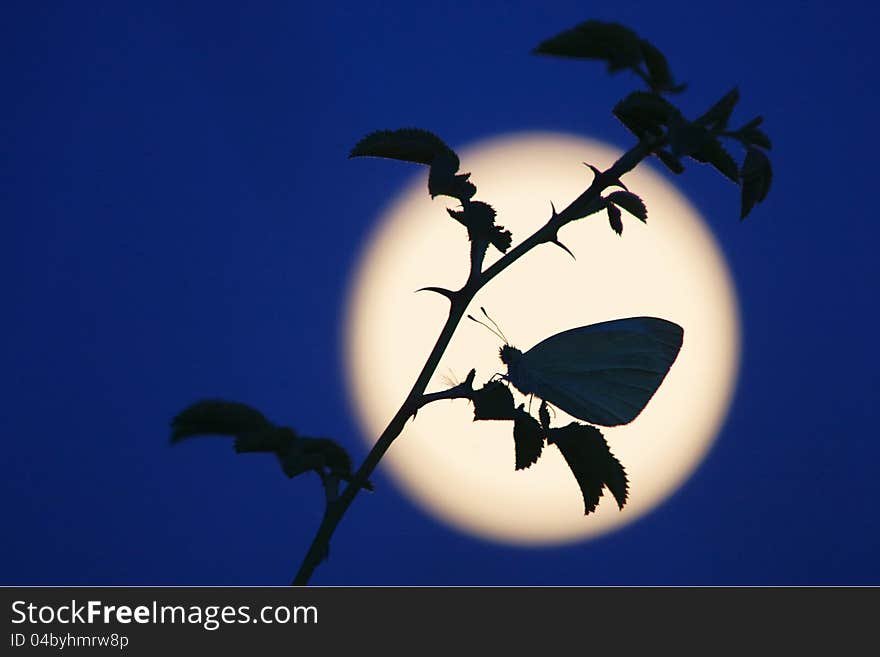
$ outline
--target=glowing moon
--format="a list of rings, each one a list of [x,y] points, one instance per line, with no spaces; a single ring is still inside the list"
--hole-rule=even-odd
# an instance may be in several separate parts
[[[471,309],[484,305],[514,346],[526,350],[544,338],[566,329],[616,318],[653,314],[684,326],[684,346],[661,387],[642,414],[625,427],[602,429],[611,449],[625,467],[630,481],[630,499],[622,512],[606,490],[596,513],[585,517],[580,489],[558,450],[550,445],[532,468],[515,472],[512,422],[472,422],[473,407],[464,400],[438,402],[423,408],[388,451],[382,462],[408,494],[436,517],[463,531],[497,541],[522,544],[554,544],[599,535],[637,519],[671,495],[697,467],[709,449],[725,417],[735,383],[739,357],[739,323],[735,290],[723,256],[699,214],[668,181],[643,164],[623,179],[631,190],[643,197],[649,212],[647,226],[625,212],[622,238],[613,233],[603,212],[567,225],[559,237],[578,256],[576,261],[555,246],[543,245],[512,265],[478,295]],[[445,213],[457,202],[446,198],[428,199],[425,173],[410,184],[384,214],[361,259],[352,284],[347,311],[346,360],[350,392],[363,433],[373,443],[404,399],[434,342],[446,316],[449,303],[435,294],[413,290],[431,285],[457,289],[464,281],[469,263],[466,231]],[[561,134],[526,133],[486,141],[460,151],[462,171],[470,171],[478,190],[476,198],[494,205],[500,223],[512,231],[516,245],[547,220],[551,201],[561,209],[587,187],[592,175],[582,161],[606,169],[620,152],[598,142]],[[450,387],[444,376],[462,380],[471,368],[477,368],[477,385],[505,369],[498,358],[499,340],[479,325],[465,320],[460,324],[428,390]],[[571,420],[558,410],[554,426]],[[490,248],[487,263],[497,258],[497,252]]]

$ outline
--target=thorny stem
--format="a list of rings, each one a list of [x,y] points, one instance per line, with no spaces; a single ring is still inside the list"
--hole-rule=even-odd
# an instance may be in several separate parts
[[[622,155],[608,170],[598,174],[587,189],[559,214],[554,214],[546,224],[487,268],[481,272],[481,258],[472,261],[471,271],[465,286],[450,295],[450,308],[448,316],[433,348],[407,397],[376,442],[360,467],[339,497],[328,501],[322,521],[291,585],[300,586],[307,585],[316,567],[328,555],[330,540],[339,522],[392,443],[401,433],[407,421],[422,406],[437,399],[452,398],[449,394],[425,395],[425,390],[468,306],[478,291],[505,269],[536,246],[555,240],[559,229],[571,221],[587,214],[582,211],[598,201],[603,190],[618,183],[620,177],[631,170],[661,144],[657,141],[642,141]]]

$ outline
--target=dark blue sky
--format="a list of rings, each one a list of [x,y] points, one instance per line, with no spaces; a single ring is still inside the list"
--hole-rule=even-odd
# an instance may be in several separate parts
[[[742,375],[728,422],[708,460],[677,495],[637,524],[596,541],[562,548],[533,550],[500,547],[455,533],[415,509],[380,472],[377,494],[357,498],[314,584],[880,584],[877,302],[876,217],[877,8],[861,2],[613,3],[482,2],[457,6],[411,2],[359,3],[197,3],[4,3],[0,32],[4,100],[0,108],[0,210],[3,220],[0,266],[7,300],[0,360],[3,376],[0,584],[282,584],[293,575],[318,520],[320,495],[316,476],[287,480],[270,456],[233,454],[230,441],[207,439],[169,448],[168,421],[180,408],[206,395],[241,400],[308,434],[335,436],[360,460],[365,453],[346,400],[339,345],[342,304],[357,252],[384,204],[416,171],[396,163],[345,160],[351,146],[373,129],[418,126],[435,131],[453,146],[516,130],[556,130],[595,136],[625,148],[632,143],[609,109],[637,83],[625,75],[608,77],[600,65],[529,56],[537,42],[590,17],[627,23],[664,50],[677,76],[691,84],[680,104],[693,116],[737,83],[744,96],[734,122],[762,113],[774,146],[775,180],[769,197],[743,225],[738,222],[738,190],[712,171],[694,168],[676,181],[709,221],[730,260],[742,301],[744,340]]]

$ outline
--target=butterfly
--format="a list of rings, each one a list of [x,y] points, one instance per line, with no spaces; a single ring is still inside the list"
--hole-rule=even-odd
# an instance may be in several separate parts
[[[576,418],[601,426],[616,426],[629,423],[641,413],[660,386],[678,355],[683,341],[683,328],[670,321],[654,317],[633,317],[613,320],[571,329],[551,336],[524,352],[508,344],[501,347],[500,358],[509,370],[503,377],[525,395],[533,394]]]

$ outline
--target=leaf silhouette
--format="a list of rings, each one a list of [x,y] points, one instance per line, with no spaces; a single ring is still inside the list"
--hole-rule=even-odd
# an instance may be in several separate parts
[[[624,191],[615,191],[606,197],[612,203],[624,209],[628,212],[645,223],[647,219],[647,210],[645,205],[641,198],[632,192]]]
[[[679,159],[672,155],[669,151],[662,149],[658,149],[654,153],[667,168],[675,174],[680,174],[684,172],[685,168]]]
[[[403,128],[405,129],[375,131],[359,141],[351,151],[349,157],[360,157],[367,156],[387,158],[427,165],[431,165],[438,156],[443,155],[447,156],[456,171],[459,165],[458,156],[436,135],[426,130],[414,128]]]
[[[311,438],[298,435],[292,428],[275,425],[256,409],[242,403],[216,399],[201,400],[188,407],[171,420],[171,439],[172,445],[190,437],[213,435],[234,437],[234,448],[237,453],[274,453],[286,475],[290,478],[313,469],[323,478],[332,477],[351,481],[352,473],[351,460],[346,450],[335,442],[326,438]],[[372,485],[368,482],[365,487],[372,490]]]
[[[676,157],[689,156],[703,149],[707,148],[713,137],[705,127],[694,122],[690,122],[677,113],[671,119],[669,123],[668,136],[671,154]]]
[[[734,182],[739,182],[739,171],[735,161],[723,147],[717,137],[712,134],[706,127],[697,122],[691,122],[678,115],[670,122],[668,134],[671,150],[671,155],[676,158],[684,156],[688,156],[699,162],[710,164],[721,173]]]
[[[751,147],[747,150],[746,157],[742,166],[741,175],[742,184],[741,193],[741,200],[742,204],[741,219],[745,218],[756,204],[764,200],[768,194],[772,178],[772,169],[769,159],[764,152],[757,148]]]
[[[659,95],[640,91],[631,93],[616,104],[612,113],[632,132],[640,139],[662,135],[664,129],[674,117],[679,115],[678,110],[664,98]]]
[[[773,147],[769,138],[759,127],[763,121],[763,117],[759,116],[746,124],[741,128],[732,134],[743,143],[747,147],[754,145],[769,150]]]
[[[477,191],[475,185],[469,181],[470,174],[457,174],[459,163],[458,157],[453,151],[440,153],[431,164],[429,173],[428,186],[429,193],[432,198],[439,196],[448,196],[458,199],[463,203],[473,197]]]
[[[697,161],[710,164],[723,175],[735,183],[739,183],[739,169],[736,162],[733,158],[724,148],[717,138],[710,136],[698,150],[691,154],[692,158]]]
[[[770,150],[772,148],[772,144],[768,136],[761,130],[757,128],[751,128],[739,132],[739,137],[745,144],[750,145],[758,146],[762,148]]]
[[[516,410],[513,397],[508,387],[500,381],[496,380],[488,383],[472,393],[471,400],[474,405],[474,420],[516,420]]]
[[[731,114],[740,97],[739,90],[735,87],[718,101],[700,117],[695,122],[700,124],[714,131],[722,131],[726,129]]]
[[[685,85],[677,85],[675,84],[666,58],[658,49],[645,39],[640,39],[640,46],[642,54],[648,73],[648,83],[652,90],[656,92],[664,92],[677,93],[685,90]]]
[[[589,20],[544,41],[536,47],[533,53],[565,57],[606,61],[610,72],[637,67],[643,59],[642,51],[639,37],[631,30],[620,24]]]
[[[606,209],[607,211],[610,226],[619,236],[622,235],[623,227],[621,215],[621,212],[618,207],[611,203],[609,203]]]
[[[596,427],[574,422],[564,427],[549,430],[548,444],[555,444],[559,449],[576,479],[583,496],[586,516],[595,510],[603,493],[603,488],[607,488],[612,494],[621,510],[625,506],[628,494],[628,482],[624,468],[610,451],[604,437]]]
[[[510,248],[512,241],[511,233],[495,223],[496,211],[488,204],[477,200],[464,204],[462,211],[447,209],[449,215],[468,229],[469,238],[473,243],[482,241],[490,243],[503,253]]]
[[[469,174],[457,174],[460,164],[458,155],[436,135],[426,130],[413,128],[394,130],[383,130],[374,132],[361,139],[350,152],[349,157],[379,157],[430,165],[428,188],[432,198],[441,195],[449,196],[463,201],[471,199],[476,194],[476,188],[469,180]]]
[[[539,410],[539,418],[541,427],[543,428],[545,432],[549,431],[550,425],[550,419],[549,408],[546,400],[542,400]]]
[[[297,440],[290,440],[278,453],[278,458],[285,473],[290,478],[311,470],[321,471],[326,470],[336,475],[341,479],[350,480],[352,472],[352,464],[348,452],[334,441],[326,438],[307,438],[301,437]]]
[[[172,421],[171,443],[175,443],[190,437],[209,435],[233,435],[238,436],[257,435],[275,428],[260,412],[246,404],[215,399],[207,399],[193,404],[176,416]]]
[[[544,442],[544,432],[540,424],[520,406],[514,422],[513,434],[515,446],[515,469],[519,470],[527,468],[536,462],[542,453]]]

